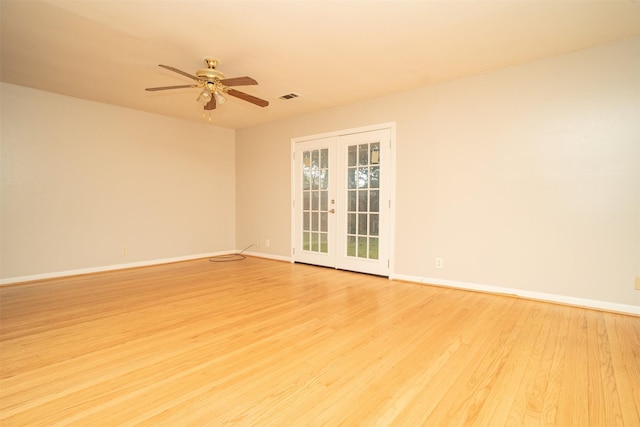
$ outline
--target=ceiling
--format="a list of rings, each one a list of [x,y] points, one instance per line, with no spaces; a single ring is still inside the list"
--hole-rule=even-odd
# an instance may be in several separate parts
[[[156,92],[145,91],[145,87],[190,84],[191,79],[157,66],[164,63],[192,74],[205,67],[204,57],[219,59],[218,69],[228,77],[252,76],[260,85],[236,88],[269,101],[269,107],[262,108],[233,97],[211,113],[211,124],[237,129],[518,64],[557,55],[640,34],[640,2],[636,0],[612,1],[416,1],[372,1],[366,0],[326,1],[284,0],[276,1],[68,0],[1,0],[1,81],[85,99],[196,121],[204,121],[202,105],[195,101],[199,91],[195,88]],[[302,96],[286,101],[278,98],[293,91]]]

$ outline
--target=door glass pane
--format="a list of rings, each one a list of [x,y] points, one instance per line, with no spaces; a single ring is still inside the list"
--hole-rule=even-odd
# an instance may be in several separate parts
[[[310,230],[310,212],[303,212],[303,230]]]
[[[367,237],[359,236],[358,239],[358,250],[357,248],[358,253],[358,257],[363,258],[367,258]]]
[[[359,146],[358,153],[358,160],[359,158],[358,164],[361,165],[367,165],[370,163],[368,162],[369,156],[369,144],[362,144]]]
[[[347,236],[347,256],[350,256],[355,257],[356,255],[356,237],[354,236]]]
[[[347,219],[347,234],[354,235],[356,234],[357,226],[356,218],[357,218],[356,214],[354,213],[349,213]]]
[[[369,175],[367,167],[360,167],[357,172],[358,178],[358,188],[367,188],[368,186],[369,179],[368,175]]]
[[[319,173],[320,189],[325,190],[328,188],[328,170],[321,170]]]
[[[363,212],[367,212],[368,208],[368,190],[361,190],[359,191],[358,192],[358,211]]]
[[[360,214],[359,212],[358,217],[358,235],[362,235],[366,236],[368,233],[367,234],[368,229],[367,214]]]
[[[349,146],[347,150],[348,154],[348,167],[352,167],[357,165],[357,146]]]
[[[328,199],[329,177],[329,148],[306,151],[302,152],[302,176],[303,180],[302,203],[302,219],[303,225],[302,230],[303,250],[327,253],[329,240],[328,231]]]
[[[372,236],[378,236],[379,232],[379,215],[377,214],[370,214],[369,221],[369,235]]]
[[[346,226],[347,256],[351,256],[361,258],[378,259],[379,247],[380,193],[379,187],[380,177],[380,143],[376,143],[352,145],[347,148],[348,157],[347,168],[348,185],[347,200],[347,222]]]
[[[329,168],[328,167],[328,149],[325,148],[320,151],[320,168],[325,169]]]
[[[348,204],[347,209],[350,213],[356,211],[357,201],[357,191],[348,191]]]
[[[370,169],[370,188],[379,188],[379,176],[380,170],[379,166],[372,166]]]
[[[309,170],[306,170],[306,168],[303,172],[303,190],[309,190],[311,185],[311,179]]]
[[[370,164],[379,164],[380,159],[379,158],[379,143],[373,143],[371,144],[370,145]]]
[[[370,193],[370,202],[369,211],[372,212],[379,212],[379,190],[371,190]]]
[[[308,191],[304,191],[303,194],[303,210],[309,210],[310,208],[310,194]]]
[[[327,253],[328,251],[328,234],[326,233],[320,233],[320,242],[319,251],[323,253]]]
[[[369,238],[369,251],[368,258],[373,259],[378,259],[378,245],[379,239],[377,238]]]
[[[355,189],[356,187],[356,174],[357,168],[349,168],[348,171],[348,188],[351,189]]]

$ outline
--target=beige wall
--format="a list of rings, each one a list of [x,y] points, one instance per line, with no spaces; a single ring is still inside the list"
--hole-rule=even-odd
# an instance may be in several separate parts
[[[1,138],[2,167],[1,208],[1,246],[0,269],[3,279],[181,257],[235,249],[235,131],[57,95],[2,83]],[[121,247],[127,247],[127,255],[121,255]]]
[[[239,247],[268,237],[272,247],[251,248],[253,252],[286,257],[290,256],[290,138],[386,122],[397,122],[396,207],[394,273],[402,277],[468,283],[640,307],[640,291],[634,290],[634,277],[640,274],[640,37],[515,67],[238,131],[236,136],[237,178],[237,241]],[[434,269],[435,256],[444,257],[445,269]]]

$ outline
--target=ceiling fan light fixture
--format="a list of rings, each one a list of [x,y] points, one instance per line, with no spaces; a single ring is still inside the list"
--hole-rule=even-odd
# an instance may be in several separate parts
[[[205,88],[199,95],[197,99],[197,101],[202,103],[205,104],[206,104],[211,100],[212,96],[211,92]]]
[[[216,91],[214,94],[213,93],[215,99],[218,104],[222,104],[226,101],[226,97],[223,96],[223,95]]]

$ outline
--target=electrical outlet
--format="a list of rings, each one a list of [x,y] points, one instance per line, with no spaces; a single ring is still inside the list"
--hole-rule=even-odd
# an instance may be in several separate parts
[[[640,276],[639,276],[635,278],[635,288],[636,290],[640,290]]]
[[[121,253],[122,255],[126,255],[128,254],[128,250],[127,247],[122,247],[121,249]]]
[[[443,269],[444,267],[444,262],[442,257],[436,257],[435,260],[435,268],[439,269]]]
[[[260,240],[256,240],[255,247],[260,247]]]
[[[269,239],[266,239],[265,242],[265,247],[268,247],[266,248],[270,247],[270,243]]]

